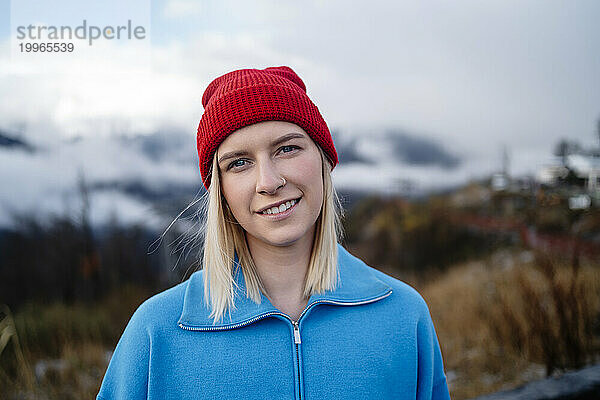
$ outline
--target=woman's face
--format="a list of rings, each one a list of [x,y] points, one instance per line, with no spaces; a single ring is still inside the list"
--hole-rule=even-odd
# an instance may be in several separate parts
[[[266,121],[244,127],[231,134],[222,142],[217,151],[222,192],[233,215],[245,231],[248,242],[261,243],[273,246],[287,246],[302,240],[312,241],[316,221],[322,208],[323,190],[321,156],[317,146],[304,130],[293,123],[278,121]],[[275,205],[279,207],[277,212],[271,208]],[[272,214],[268,214],[264,209],[269,209]]]

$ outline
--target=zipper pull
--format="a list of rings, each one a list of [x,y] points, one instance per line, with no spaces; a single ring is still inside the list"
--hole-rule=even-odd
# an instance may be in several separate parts
[[[297,344],[301,344],[301,339],[300,335],[299,326],[297,322],[293,321],[294,331],[294,343]]]

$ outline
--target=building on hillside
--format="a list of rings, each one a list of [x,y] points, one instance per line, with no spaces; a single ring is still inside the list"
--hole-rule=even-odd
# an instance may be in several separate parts
[[[561,165],[543,165],[538,171],[536,177],[537,181],[541,184],[549,186],[553,186],[557,184],[562,179],[566,178],[569,172],[567,168]]]
[[[550,163],[539,169],[536,178],[538,182],[543,185],[561,188],[567,191],[569,208],[575,210],[587,209],[593,204],[600,205],[600,156],[594,152],[577,152],[579,153],[567,154],[562,157],[557,157]]]
[[[566,165],[569,170],[573,171],[576,177],[585,180],[587,190],[589,194],[594,195],[600,190],[600,156],[594,155],[573,154],[566,156]]]

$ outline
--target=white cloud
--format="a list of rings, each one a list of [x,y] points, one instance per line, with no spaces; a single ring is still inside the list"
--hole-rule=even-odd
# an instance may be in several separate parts
[[[168,0],[165,5],[163,10],[163,14],[166,18],[173,19],[192,17],[198,16],[202,11],[202,6],[200,1],[188,0]]]
[[[200,36],[195,40],[185,44],[177,43],[153,47],[141,46],[133,52],[130,46],[110,46],[99,43],[84,57],[62,60],[56,57],[46,64],[43,71],[23,72],[27,65],[10,59],[6,53],[0,55],[0,93],[9,94],[0,98],[0,127],[25,126],[26,135],[42,141],[58,137],[105,135],[112,133],[150,133],[166,126],[192,132],[196,130],[202,111],[201,98],[204,89],[213,78],[235,68],[281,64],[284,58],[254,35],[242,34],[230,36],[213,33]],[[310,62],[295,57],[298,65],[319,70]]]

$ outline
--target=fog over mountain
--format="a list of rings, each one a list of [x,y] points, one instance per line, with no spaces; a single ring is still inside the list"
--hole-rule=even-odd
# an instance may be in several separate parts
[[[192,200],[204,192],[198,172],[195,135],[173,129],[145,135],[104,135],[69,138],[38,146],[35,142],[29,142],[25,135],[2,131],[0,138],[0,185],[6,189],[0,192],[0,226],[11,226],[15,215],[36,215],[42,219],[50,215],[75,214],[81,206],[81,184],[85,185],[90,195],[91,219],[94,224],[101,224],[113,217],[123,223],[142,223],[156,229],[161,229]],[[460,155],[454,154],[433,139],[415,135],[401,130],[373,130],[362,133],[334,130],[334,139],[341,163],[333,171],[334,182],[347,208],[359,197],[372,192],[418,194],[460,183],[466,178],[465,162]]]
[[[438,166],[453,169],[457,168],[460,164],[460,160],[457,156],[452,154],[441,145],[430,139],[419,137],[405,133],[401,131],[388,131],[385,136],[389,141],[392,146],[394,153],[398,156],[398,161],[413,165]]]
[[[35,151],[35,148],[26,141],[18,137],[15,137],[1,130],[0,131],[0,148],[7,148],[26,151],[31,152]]]

